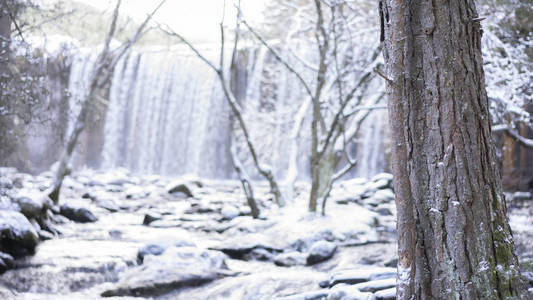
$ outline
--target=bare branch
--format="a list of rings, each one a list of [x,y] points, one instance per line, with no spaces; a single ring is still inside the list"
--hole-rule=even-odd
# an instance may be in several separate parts
[[[300,73],[295,70],[292,66],[285,61],[277,51],[270,46],[262,36],[258,33],[248,24],[244,18],[242,18],[241,21],[254,36],[272,53],[277,60],[285,66],[287,70],[296,76],[304,88],[306,92],[309,96],[313,97],[313,93],[312,93],[310,88],[306,81],[303,78]]]

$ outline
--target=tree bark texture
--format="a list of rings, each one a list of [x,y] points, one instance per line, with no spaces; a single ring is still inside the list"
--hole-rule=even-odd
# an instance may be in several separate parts
[[[397,299],[523,299],[517,258],[514,253],[513,239],[506,215],[505,199],[502,193],[500,176],[493,149],[480,45],[482,31],[473,0],[426,1],[381,0],[379,4],[382,26],[383,51],[386,64],[387,87],[392,138],[392,167],[395,178],[394,184],[398,217],[399,261]]]

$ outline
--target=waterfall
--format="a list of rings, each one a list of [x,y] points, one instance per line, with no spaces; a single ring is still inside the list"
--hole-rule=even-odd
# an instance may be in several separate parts
[[[224,96],[217,76],[205,63],[192,53],[179,48],[172,50],[151,50],[139,52],[133,51],[121,58],[115,67],[108,91],[109,99],[99,132],[88,133],[79,152],[101,150],[99,156],[91,162],[82,157],[77,165],[83,164],[104,169],[122,167],[137,173],[170,175],[177,176],[190,173],[209,178],[230,178],[234,175],[231,163],[230,146],[234,143],[241,161],[253,179],[262,179],[256,170],[237,123],[231,121],[231,112]],[[239,51],[237,58],[240,66],[234,75],[237,80],[236,94],[243,111],[243,116],[262,164],[270,166],[279,182],[287,178],[293,145],[291,134],[295,125],[295,118],[307,97],[299,81],[264,47],[251,47]],[[352,175],[370,177],[386,169],[385,155],[386,141],[386,114],[377,110],[366,119],[355,150],[359,164]],[[74,118],[79,111],[79,101],[87,95],[88,82],[96,57],[94,52],[82,52],[73,58],[69,82],[70,96],[70,116],[67,132],[71,131]],[[309,179],[310,123],[309,113],[306,113],[297,140],[296,168],[299,179]],[[280,49],[282,54],[303,76],[309,83],[313,82],[315,74],[306,63],[316,61],[314,50],[304,45],[295,45],[290,55],[287,48]],[[213,62],[218,61],[218,50],[201,49]]]
[[[207,177],[228,177],[230,172],[229,147],[230,130],[229,113],[216,74],[194,55],[164,51],[157,52],[131,53],[118,63],[111,83],[109,103],[105,123],[102,168],[124,167],[138,173],[153,173],[169,175],[179,175],[191,173]]]

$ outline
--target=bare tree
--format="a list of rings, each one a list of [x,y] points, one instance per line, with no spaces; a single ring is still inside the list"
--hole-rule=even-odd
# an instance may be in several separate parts
[[[298,151],[297,138],[310,108],[311,112],[310,123],[311,138],[310,161],[311,189],[308,208],[313,212],[317,210],[317,203],[322,202],[322,211],[324,215],[326,202],[334,182],[350,171],[358,163],[350,155],[349,146],[354,143],[363,121],[373,109],[385,108],[377,105],[384,93],[378,90],[373,97],[368,90],[375,76],[374,71],[381,63],[379,43],[371,40],[362,51],[357,52],[351,36],[356,33],[361,34],[365,17],[355,13],[356,9],[352,7],[349,1],[325,1],[315,0],[296,5],[289,1],[278,1],[280,5],[293,10],[295,19],[300,20],[288,34],[285,44],[298,62],[304,66],[305,71],[301,71],[291,64],[251,26],[243,19],[244,24],[248,29],[300,83],[308,98],[301,106],[296,115],[293,129],[291,133],[292,143],[288,173],[285,182],[288,195],[292,195],[292,187],[296,178],[296,156]],[[316,47],[316,60],[311,62],[299,56],[289,47],[295,39],[304,40],[308,45]],[[312,74],[312,82],[307,81],[304,73]]]
[[[114,67],[120,59],[133,45],[143,34],[149,21],[166,0],[162,0],[156,8],[146,17],[145,21],[141,24],[132,38],[118,47],[111,50],[111,42],[116,32],[117,23],[118,19],[121,0],[117,0],[112,19],[109,31],[102,50],[97,59],[93,70],[90,76],[90,83],[87,95],[82,101],[80,111],[76,119],[71,133],[69,134],[65,148],[61,156],[57,166],[54,183],[48,192],[49,197],[56,203],[58,202],[61,188],[64,177],[70,173],[69,164],[80,134],[86,128],[86,121],[94,101],[100,97],[99,93],[108,82],[112,74]]]
[[[473,1],[423,2],[404,2],[381,0],[380,9],[386,67],[387,87],[392,138],[392,162],[398,219],[399,257],[397,299],[524,299],[517,258],[514,252],[513,239],[506,215],[506,206],[492,142],[489,120],[489,109],[481,51],[481,21]]]
[[[218,67],[207,58],[193,45],[181,35],[166,26],[160,25],[160,29],[169,35],[177,38],[186,45],[203,61],[215,72],[220,81],[225,98],[230,106],[234,117],[235,117],[244,137],[246,145],[251,156],[255,167],[259,174],[268,181],[270,187],[270,191],[278,205],[283,206],[284,202],[278,185],[270,168],[261,164],[259,160],[259,156],[253,143],[247,126],[244,120],[241,107],[232,91],[230,81],[227,77],[224,63],[225,55],[224,51],[225,47],[224,16],[220,25],[220,29],[221,41]],[[238,26],[236,32],[236,36],[233,47],[233,59],[238,46]],[[234,162],[236,162],[236,155],[233,154]],[[245,173],[238,172],[239,176]],[[237,16],[240,18],[240,11]],[[236,165],[235,167],[244,170]]]

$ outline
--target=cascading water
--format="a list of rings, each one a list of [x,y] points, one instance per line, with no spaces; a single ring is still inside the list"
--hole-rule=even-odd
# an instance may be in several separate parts
[[[153,173],[169,175],[179,175],[190,173],[208,177],[228,177],[230,172],[229,144],[231,132],[229,114],[216,74],[195,56],[166,51],[159,52],[133,53],[122,59],[117,66],[111,83],[109,104],[105,123],[102,168],[124,167],[138,173]]]
[[[231,112],[222,92],[220,84],[214,72],[194,54],[181,50],[131,52],[120,60],[115,68],[109,89],[109,99],[100,141],[101,154],[95,166],[106,168],[123,167],[138,173],[172,175],[195,174],[199,176],[213,178],[229,178],[233,176],[230,148],[233,142],[237,147],[237,152],[249,174],[256,179],[260,179],[236,123],[231,121]],[[304,118],[298,137],[295,169],[291,171],[292,132],[295,124],[295,116],[307,97],[299,83],[289,71],[279,64],[266,48],[260,47],[240,50],[237,58],[241,60],[240,75],[237,89],[241,91],[237,98],[243,109],[243,115],[262,164],[271,165],[277,179],[281,181],[291,172],[296,172],[298,179],[307,179],[309,173],[310,127],[308,118]],[[385,131],[386,119],[382,112],[374,112],[365,120],[356,151],[359,164],[352,175],[370,177],[385,170]],[[74,58],[70,73],[71,113],[75,117],[79,109],[79,102],[86,94],[88,78],[96,55],[87,53]],[[286,55],[309,82],[313,81],[313,72],[298,62],[296,58]],[[299,59],[314,60],[312,51],[305,47],[291,49],[299,53]],[[218,51],[202,49],[214,61],[218,61]],[[72,129],[72,120],[68,130]]]

